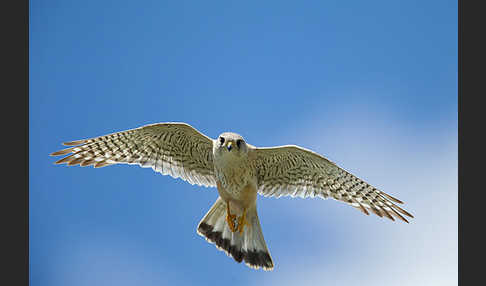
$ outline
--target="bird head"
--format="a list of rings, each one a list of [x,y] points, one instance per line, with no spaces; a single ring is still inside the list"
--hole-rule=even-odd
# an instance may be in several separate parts
[[[217,149],[220,154],[225,156],[229,155],[230,156],[236,156],[240,157],[248,153],[248,149],[246,143],[244,139],[241,135],[234,133],[229,132],[225,132],[220,135],[217,140]]]

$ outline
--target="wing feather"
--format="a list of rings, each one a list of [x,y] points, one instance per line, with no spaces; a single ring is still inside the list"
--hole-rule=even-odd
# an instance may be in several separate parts
[[[191,126],[185,123],[170,122],[146,125],[141,127],[98,137],[62,143],[67,146],[74,146],[49,154],[52,156],[69,155],[55,162],[58,164],[66,163],[70,166],[79,164],[83,166],[94,165],[95,168],[116,164],[136,164],[142,167],[148,167],[164,175],[169,175],[175,178],[180,178],[190,183],[210,187],[216,186],[212,155],[213,140],[199,132]]]
[[[413,218],[413,215],[399,207],[395,203],[401,204],[403,202],[379,190],[341,168],[326,158],[310,150],[293,145],[270,147],[259,148],[255,147],[251,156],[254,166],[257,171],[258,183],[258,193],[264,196],[287,196],[304,198],[309,197],[333,198],[346,203],[358,209],[364,213],[369,214],[368,210],[379,216],[394,220],[393,216],[408,222],[401,214]]]

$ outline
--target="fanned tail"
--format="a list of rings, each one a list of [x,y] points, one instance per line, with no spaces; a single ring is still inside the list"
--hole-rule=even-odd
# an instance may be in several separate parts
[[[263,236],[255,205],[247,210],[246,217],[247,223],[242,234],[237,231],[232,233],[226,221],[226,203],[219,197],[208,212],[200,222],[197,229],[197,233],[202,236],[208,241],[215,244],[218,249],[224,251],[228,256],[233,257],[238,263],[245,261],[246,266],[256,269],[261,268],[266,271],[273,270],[274,265]]]

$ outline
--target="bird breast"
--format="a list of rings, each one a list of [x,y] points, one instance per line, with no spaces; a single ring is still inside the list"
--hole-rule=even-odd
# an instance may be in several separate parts
[[[252,168],[247,159],[229,160],[224,160],[225,158],[219,158],[214,161],[215,165],[215,175],[218,182],[220,183],[223,190],[221,190],[234,199],[240,199],[243,195],[244,189],[250,185],[256,187],[256,177],[255,173]]]

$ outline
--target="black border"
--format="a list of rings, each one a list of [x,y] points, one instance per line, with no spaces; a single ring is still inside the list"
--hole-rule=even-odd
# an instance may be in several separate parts
[[[463,108],[462,101],[463,97],[462,88],[462,69],[463,71],[462,62],[462,42],[463,30],[462,32],[463,24],[462,22],[463,18],[463,14],[462,1],[458,0],[458,282],[463,281],[463,255],[464,251],[463,246],[463,224],[462,222],[463,218],[462,214],[463,204],[463,197],[461,185],[463,184],[463,161],[461,161],[462,150],[463,142],[463,138],[461,135],[462,128],[461,115],[462,117],[461,109]]]
[[[29,285],[29,242],[28,238],[29,228],[28,222],[29,212],[29,202],[28,198],[29,186],[29,160],[28,156],[29,150],[29,107],[28,103],[29,95],[29,75],[28,71],[29,61],[29,0],[24,0],[18,1],[5,1],[0,5],[2,28],[1,46],[2,54],[2,91],[1,102],[2,110],[1,114],[2,134],[3,163],[1,196],[2,208],[2,219],[1,234],[3,247],[2,256],[1,280],[0,285]]]
[[[484,87],[485,75],[484,69],[486,48],[484,42],[484,13],[477,1],[466,1],[458,0],[458,7],[458,271],[459,285],[479,285],[484,284],[484,255],[484,242],[486,237],[483,233],[484,219],[484,201],[481,197],[484,193],[484,183],[480,180],[485,177],[484,172],[484,142],[481,135],[485,129],[484,108],[480,101],[485,95]]]

